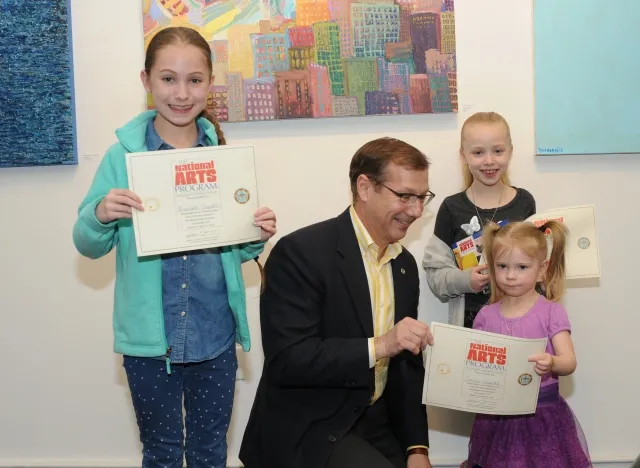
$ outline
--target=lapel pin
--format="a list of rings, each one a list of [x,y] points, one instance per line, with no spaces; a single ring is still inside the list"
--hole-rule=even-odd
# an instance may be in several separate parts
[[[400,269],[401,274],[405,274],[405,269],[403,268]]]

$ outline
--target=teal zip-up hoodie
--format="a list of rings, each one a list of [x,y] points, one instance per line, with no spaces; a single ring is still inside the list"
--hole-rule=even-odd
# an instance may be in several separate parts
[[[145,136],[148,122],[155,118],[156,111],[146,111],[115,132],[119,142],[109,148],[98,169],[88,193],[80,205],[78,218],[73,228],[73,240],[77,249],[82,255],[94,259],[102,257],[116,247],[116,272],[113,323],[115,352],[138,357],[151,357],[164,356],[168,348],[164,327],[161,278],[162,272],[160,256],[138,257],[131,219],[122,219],[106,224],[101,223],[95,216],[96,207],[112,188],[128,188],[125,153],[146,151]],[[234,316],[236,325],[236,340],[245,352],[250,350],[250,335],[247,321],[245,288],[241,270],[241,264],[258,256],[264,250],[264,242],[221,247],[221,259],[227,288],[229,304]],[[206,119],[200,117],[198,121],[212,145],[217,145],[218,141],[214,126]]]

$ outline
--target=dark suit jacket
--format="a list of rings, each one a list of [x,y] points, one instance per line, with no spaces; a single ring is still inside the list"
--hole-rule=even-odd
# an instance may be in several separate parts
[[[265,364],[239,455],[246,468],[322,468],[335,445],[353,425],[367,406],[374,391],[374,368],[369,368],[368,337],[374,336],[370,295],[363,261],[348,209],[338,217],[306,227],[284,237],[276,244],[265,265],[265,288],[261,298],[260,315]],[[387,385],[383,397],[388,407],[392,429],[403,447],[428,444],[426,408],[421,402],[424,373],[422,357],[405,352],[390,360]],[[392,263],[395,298],[395,322],[408,316],[416,319],[419,295],[419,274],[414,257],[405,249]]]

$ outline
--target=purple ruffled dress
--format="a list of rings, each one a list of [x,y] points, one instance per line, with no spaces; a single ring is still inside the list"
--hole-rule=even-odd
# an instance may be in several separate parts
[[[558,384],[552,384],[541,388],[536,413],[531,415],[507,416],[477,415],[474,424],[469,449],[468,466],[476,465],[484,468],[592,468],[585,437],[572,411],[565,400],[559,393]]]
[[[535,414],[513,416],[477,415],[473,427],[469,445],[469,454],[466,466],[488,468],[592,468],[584,434],[574,414],[565,400],[560,394],[557,376],[547,374],[542,378],[537,407]],[[561,331],[570,331],[570,324],[565,309],[558,303],[549,301],[541,297],[526,315],[516,318],[505,318],[500,311],[500,302],[484,307],[479,313],[474,324],[474,328],[491,332],[527,338],[549,337],[547,352],[554,354],[551,338]]]

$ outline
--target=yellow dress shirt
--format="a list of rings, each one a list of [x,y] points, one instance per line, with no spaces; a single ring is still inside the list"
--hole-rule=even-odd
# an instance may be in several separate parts
[[[374,330],[374,337],[369,338],[369,367],[375,367],[375,390],[371,401],[371,405],[381,396],[386,386],[389,362],[389,358],[377,360],[375,355],[374,338],[384,334],[393,328],[394,324],[395,311],[394,288],[392,272],[390,261],[396,258],[402,251],[402,246],[398,242],[388,245],[381,258],[379,258],[380,251],[356,213],[352,205],[350,211],[351,218],[364,263],[370,293]],[[423,447],[429,449],[425,446],[410,446],[407,450],[414,448]]]
[[[352,206],[350,210],[351,217],[363,260],[367,277],[371,301],[374,330],[374,337],[379,337],[393,328],[395,312],[393,279],[390,261],[396,258],[402,251],[402,247],[398,242],[388,245],[380,258],[380,251],[363,224]],[[375,366],[375,390],[371,403],[375,402],[382,394],[386,385],[389,361],[389,357],[377,360],[375,356],[375,350],[372,336],[369,340],[369,359],[370,367]]]

